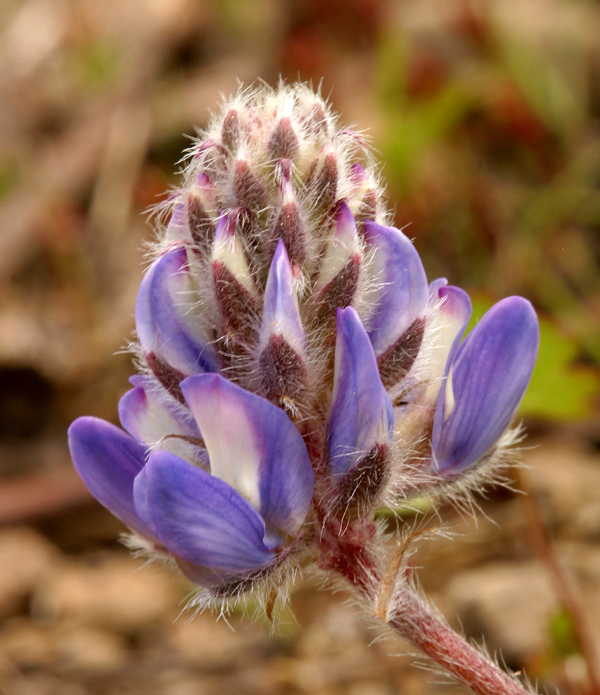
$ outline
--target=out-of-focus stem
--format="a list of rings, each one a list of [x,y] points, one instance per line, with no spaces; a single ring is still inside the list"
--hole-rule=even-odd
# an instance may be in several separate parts
[[[532,487],[529,479],[522,470],[516,470],[517,479],[520,489],[527,493],[522,497],[528,518],[533,539],[542,560],[548,570],[561,606],[568,614],[572,620],[575,636],[588,669],[590,695],[600,695],[600,667],[595,643],[585,614],[575,592],[575,588],[569,579],[559,558],[544,520],[537,492]]]

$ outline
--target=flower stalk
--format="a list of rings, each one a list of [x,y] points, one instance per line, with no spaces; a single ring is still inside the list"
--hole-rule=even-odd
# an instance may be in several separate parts
[[[386,625],[424,652],[433,662],[447,671],[457,680],[478,695],[526,695],[530,693],[517,680],[504,672],[492,661],[453,630],[420,599],[407,585],[396,589],[394,597],[394,609],[384,618]]]

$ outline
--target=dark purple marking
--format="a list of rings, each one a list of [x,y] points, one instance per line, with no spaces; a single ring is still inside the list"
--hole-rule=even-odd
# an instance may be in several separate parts
[[[298,138],[288,117],[283,117],[278,122],[272,132],[269,140],[268,149],[270,156],[276,160],[284,158],[288,159],[292,159],[298,154],[299,144]]]
[[[231,151],[235,150],[239,140],[239,118],[237,110],[231,109],[226,115],[223,121],[221,136],[222,142],[227,149]]]
[[[296,400],[305,387],[307,374],[306,366],[303,360],[281,335],[273,335],[259,358],[259,371],[261,383],[261,390],[265,397],[277,406],[284,406],[286,399]]]
[[[188,221],[191,237],[193,242],[204,255],[208,255],[210,251],[214,238],[215,232],[215,227],[214,220],[207,212],[198,196],[189,196],[187,208]]]
[[[329,211],[335,203],[337,199],[338,179],[338,167],[336,158],[333,153],[328,153],[322,161],[318,159],[314,161],[309,170],[306,179],[306,185],[314,197],[319,208],[324,211]]]
[[[248,208],[255,213],[263,209],[266,204],[266,199],[265,192],[259,180],[252,171],[247,161],[242,158],[235,163],[234,183],[235,195],[238,207]]]
[[[339,483],[335,491],[335,511],[338,516],[350,513],[351,516],[362,515],[371,509],[387,478],[389,458],[389,450],[386,444],[379,444],[374,447],[358,464],[355,468],[345,475]]]
[[[306,259],[305,233],[304,225],[299,212],[296,202],[290,202],[284,204],[274,226],[271,236],[272,241],[276,243],[280,238],[283,242],[292,266],[303,266]]]
[[[422,344],[425,323],[425,319],[419,318],[412,323],[404,334],[378,358],[377,362],[382,383],[386,389],[391,388],[407,375],[413,365]]]
[[[180,387],[180,383],[186,376],[185,374],[160,359],[152,352],[145,353],[146,362],[154,375],[161,385],[177,400],[184,405],[185,401]]]
[[[255,318],[258,313],[258,308],[255,298],[250,294],[227,268],[220,261],[213,261],[212,266],[216,296],[225,324],[226,330],[247,340],[254,339],[256,331]]]
[[[338,308],[344,308],[350,305],[355,294],[358,283],[360,268],[360,256],[357,254],[349,258],[341,272],[324,287],[316,300],[316,317],[318,322],[325,322],[335,317],[335,310]]]

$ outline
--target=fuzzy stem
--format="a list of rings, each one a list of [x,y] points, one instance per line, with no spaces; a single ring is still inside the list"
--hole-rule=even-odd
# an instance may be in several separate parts
[[[434,661],[453,675],[456,679],[478,695],[530,695],[521,684],[502,671],[498,666],[487,658],[452,629],[426,605],[407,585],[395,589],[394,602],[395,608],[385,619],[387,625],[413,644],[418,647]]]
[[[323,568],[332,570],[341,575],[373,606],[373,615],[421,650],[437,664],[477,695],[532,695],[518,681],[507,674],[451,628],[405,583],[396,581],[401,570],[404,553],[401,547],[383,574],[375,561],[358,538],[346,538],[342,535],[333,539],[323,535],[321,539],[322,550],[327,552],[322,556]]]

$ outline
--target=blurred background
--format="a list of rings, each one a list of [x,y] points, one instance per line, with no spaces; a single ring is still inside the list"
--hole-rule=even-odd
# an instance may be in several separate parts
[[[3,695],[166,694],[420,695],[465,691],[411,665],[410,647],[395,640],[381,641],[365,617],[306,578],[292,595],[292,612],[274,638],[265,622],[230,617],[231,627],[209,615],[180,615],[191,585],[161,570],[142,568],[117,541],[124,528],[89,497],[70,466],[65,432],[72,419],[86,413],[117,421],[116,406],[133,368],[124,348],[132,333],[135,298],[143,266],[144,243],[153,237],[144,213],[176,182],[181,153],[224,96],[258,80],[312,81],[342,115],[342,123],[367,132],[380,160],[397,226],[407,225],[430,277],[444,276],[472,292],[477,317],[500,297],[518,292],[531,300],[541,314],[542,340],[538,365],[520,413],[530,432],[524,457],[530,468],[513,475],[515,492],[491,489],[476,520],[445,507],[439,512],[458,538],[425,543],[413,560],[426,590],[453,624],[541,684],[574,695],[600,694],[600,3],[588,0],[145,0],[2,0],[0,7],[0,691]]]

